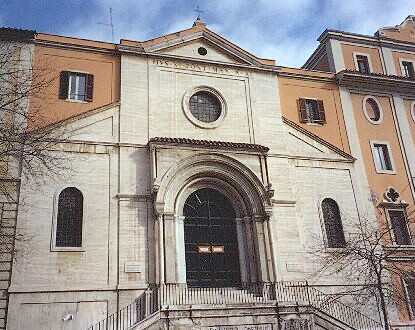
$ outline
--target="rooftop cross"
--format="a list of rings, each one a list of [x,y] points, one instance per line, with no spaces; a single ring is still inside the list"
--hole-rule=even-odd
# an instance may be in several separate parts
[[[200,7],[198,5],[196,10],[193,10],[198,13],[197,19],[200,19],[200,14],[204,12],[198,8]]]

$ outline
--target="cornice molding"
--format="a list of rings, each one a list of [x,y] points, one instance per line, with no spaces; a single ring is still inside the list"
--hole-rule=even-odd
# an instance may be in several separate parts
[[[365,91],[377,91],[410,95],[415,95],[415,81],[408,78],[398,76],[379,74],[363,74],[358,71],[344,70],[336,74],[336,80],[339,86]]]

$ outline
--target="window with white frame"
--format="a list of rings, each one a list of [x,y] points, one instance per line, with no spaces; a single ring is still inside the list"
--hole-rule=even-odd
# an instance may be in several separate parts
[[[323,101],[316,99],[301,98],[298,100],[298,104],[299,118],[301,123],[309,123],[324,124],[326,123],[326,119]]]
[[[406,297],[406,301],[407,301],[410,318],[413,320],[415,319],[415,275],[413,272],[412,277],[408,277],[403,279],[404,289]]]
[[[415,79],[414,63],[412,61],[408,60],[402,60],[402,59],[400,60],[401,66],[402,76],[407,77],[411,79]]]
[[[387,209],[387,213],[389,224],[391,231],[391,237],[394,244],[399,245],[412,245],[411,235],[409,230],[408,223],[408,218],[405,209]]]
[[[93,94],[94,76],[90,74],[81,72],[63,71],[62,70],[60,78],[60,90],[59,97],[66,100],[86,102],[91,102],[93,99]]]
[[[366,53],[357,52],[353,52],[353,58],[355,66],[355,69],[360,72],[365,74],[374,72],[373,71],[373,69],[371,61],[370,54]]]
[[[374,162],[375,168],[377,173],[390,174],[396,174],[395,170],[394,163],[392,156],[389,142],[379,141],[370,141]]]
[[[375,97],[369,95],[364,97],[363,102],[363,108],[364,114],[366,118],[370,123],[375,124],[379,124],[382,122],[383,118],[383,112],[380,104]]]

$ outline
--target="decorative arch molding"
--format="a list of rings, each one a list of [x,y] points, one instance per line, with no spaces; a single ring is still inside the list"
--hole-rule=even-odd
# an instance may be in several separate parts
[[[266,189],[257,176],[246,166],[237,160],[225,155],[209,153],[204,153],[188,157],[173,165],[169,169],[164,175],[161,180],[155,201],[155,208],[157,213],[168,213],[177,214],[183,192],[192,185],[197,183],[216,184],[219,190],[225,191],[233,197],[237,197],[236,201],[240,217],[249,216],[264,217],[268,216],[266,210],[271,205],[269,195]]]

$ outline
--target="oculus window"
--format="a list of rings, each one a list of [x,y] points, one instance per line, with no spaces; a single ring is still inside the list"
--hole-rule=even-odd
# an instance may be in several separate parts
[[[190,111],[194,117],[201,121],[206,123],[210,123],[216,121],[220,117],[222,109],[221,108],[221,104],[219,100],[216,96],[209,92],[205,91],[200,91],[191,96],[189,104]]]
[[[364,114],[366,118],[370,123],[375,124],[379,124],[382,122],[383,118],[383,113],[380,104],[374,97],[370,96],[366,96],[363,100],[363,106]]]
[[[188,119],[195,125],[201,128],[206,128],[210,129],[220,126],[227,114],[227,107],[224,97],[216,90],[207,86],[199,86],[187,91],[183,97],[182,102],[183,111]]]

